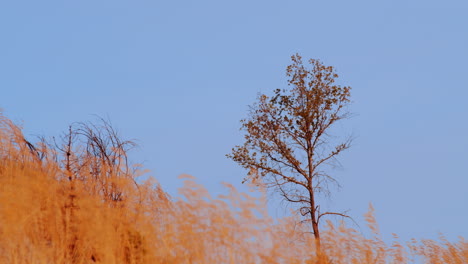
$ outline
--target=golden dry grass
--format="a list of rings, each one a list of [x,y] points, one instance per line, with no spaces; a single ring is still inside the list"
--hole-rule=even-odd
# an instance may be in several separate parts
[[[382,241],[371,209],[366,218],[374,237],[367,238],[355,230],[344,225],[335,226],[330,221],[324,229],[323,245],[327,258],[319,261],[315,260],[313,241],[305,226],[297,225],[298,219],[294,216],[274,220],[267,213],[264,197],[256,198],[248,194],[239,192],[232,186],[225,184],[227,194],[213,198],[204,187],[196,183],[194,177],[184,176],[184,187],[180,190],[181,199],[171,199],[152,179],[137,184],[134,180],[139,172],[122,173],[121,163],[115,163],[116,168],[109,169],[105,163],[101,164],[98,172],[88,171],[90,164],[96,165],[95,161],[79,160],[99,158],[83,155],[78,145],[71,155],[82,170],[78,173],[64,166],[64,156],[58,155],[56,149],[39,142],[34,149],[25,141],[20,128],[0,114],[0,263],[23,264],[68,263],[149,263],[153,264],[206,263],[366,263],[410,263],[414,257],[426,263],[468,263],[468,243],[462,239],[455,243],[444,240],[414,240],[404,244],[395,243],[388,245]],[[118,199],[110,199],[110,192],[119,194]],[[68,178],[74,172],[74,177]]]

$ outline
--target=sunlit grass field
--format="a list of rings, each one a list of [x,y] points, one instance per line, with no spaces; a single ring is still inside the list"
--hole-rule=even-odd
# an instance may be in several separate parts
[[[238,192],[233,186],[226,184],[225,195],[214,197],[191,176],[183,176],[184,185],[178,198],[171,197],[162,190],[153,178],[143,182],[136,179],[142,174],[142,168],[128,163],[126,154],[133,144],[121,140],[112,128],[105,122],[101,125],[79,124],[70,128],[63,138],[56,140],[39,140],[33,143],[27,141],[18,127],[0,113],[0,263],[17,264],[74,263],[149,263],[153,264],[204,263],[210,264],[221,263],[337,263],[468,263],[468,242],[462,239],[455,241],[414,239],[405,243],[386,243],[382,240],[371,207],[366,217],[371,237],[366,237],[360,232],[343,224],[338,225],[328,222],[323,228],[323,247],[326,257],[319,260],[315,259],[314,242],[307,225],[299,225],[299,218],[293,215],[280,219],[275,219],[268,215],[265,200],[262,196]]]

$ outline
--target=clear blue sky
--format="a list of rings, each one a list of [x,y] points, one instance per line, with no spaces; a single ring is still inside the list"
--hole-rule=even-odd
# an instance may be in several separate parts
[[[298,52],[307,58],[316,58],[336,67],[342,84],[352,85],[354,119],[343,124],[343,130],[357,135],[354,145],[341,159],[343,168],[334,173],[344,187],[323,202],[332,209],[352,209],[349,213],[363,226],[362,216],[370,201],[374,204],[382,232],[388,238],[393,231],[403,237],[434,238],[440,231],[453,240],[458,234],[468,238],[468,103],[468,65],[468,1],[412,1],[404,0],[382,1],[243,1],[134,1],[106,0],[44,1],[1,1],[0,6],[0,106],[9,118],[24,123],[26,135],[59,135],[71,122],[92,120],[94,114],[109,118],[125,137],[137,139],[141,147],[133,153],[133,160],[143,163],[172,195],[181,184],[176,178],[181,172],[194,175],[213,192],[219,192],[219,182],[226,181],[239,186],[245,172],[224,156],[235,145],[242,142],[238,121],[246,116],[248,105],[254,102],[258,92],[267,93],[286,84],[285,69],[292,54]],[[286,210],[272,198],[271,212],[280,215]]]

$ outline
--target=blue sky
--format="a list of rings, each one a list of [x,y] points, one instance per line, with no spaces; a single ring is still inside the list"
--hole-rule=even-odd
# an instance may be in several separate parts
[[[335,67],[340,76],[340,83],[351,86],[354,118],[342,124],[342,132],[357,135],[353,147],[340,158],[343,168],[334,172],[344,188],[321,200],[329,209],[346,210],[363,226],[363,215],[370,201],[374,204],[381,230],[387,239],[393,231],[403,238],[435,238],[440,231],[453,240],[459,235],[468,237],[468,125],[467,121],[468,31],[468,2],[464,1],[242,1],[87,1],[45,1],[1,1],[0,6],[0,79],[1,95],[0,106],[8,117],[23,124],[27,135],[58,136],[71,122],[93,120],[93,115],[108,117],[124,137],[136,139],[140,146],[132,155],[134,161],[143,163],[170,193],[174,194],[181,185],[177,177],[181,172],[194,175],[214,193],[220,192],[220,182],[225,181],[245,189],[240,183],[246,172],[224,156],[233,146],[242,142],[239,124],[259,92],[266,93],[286,85],[285,67],[289,64],[291,55],[297,52],[306,58],[316,58]],[[270,206],[273,214],[282,215],[288,209],[272,197]]]

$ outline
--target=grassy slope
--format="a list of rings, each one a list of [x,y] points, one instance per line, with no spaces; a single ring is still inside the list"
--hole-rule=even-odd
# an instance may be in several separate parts
[[[23,264],[68,263],[225,263],[315,263],[313,241],[294,216],[273,220],[267,213],[264,200],[237,192],[232,186],[226,185],[227,194],[221,197],[214,198],[191,177],[186,177],[181,199],[172,199],[151,180],[144,183],[136,183],[137,170],[129,170],[130,165],[117,162],[108,162],[97,152],[86,151],[90,142],[77,139],[67,155],[66,145],[38,143],[32,146],[24,139],[21,129],[0,114],[0,263]],[[366,238],[353,229],[328,223],[324,232],[324,246],[329,259],[322,263],[409,263],[414,258],[429,263],[468,263],[468,243],[463,240],[453,243],[447,241],[415,240],[403,245],[396,243],[387,246],[379,237],[377,225],[371,211],[367,216],[370,229],[376,237]],[[105,140],[110,134],[95,134]],[[113,157],[113,148],[108,157]]]

